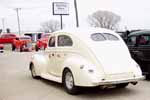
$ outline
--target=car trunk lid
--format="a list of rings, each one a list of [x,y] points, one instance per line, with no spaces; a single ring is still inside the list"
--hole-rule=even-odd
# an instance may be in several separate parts
[[[132,71],[131,68],[132,70],[131,63],[131,58],[128,50],[126,46],[125,45],[125,44],[119,42],[121,41],[104,41],[106,42],[101,42],[96,44],[96,43],[91,47],[89,47],[93,50],[92,51],[95,55],[95,56],[99,62],[100,62],[103,67],[104,71],[106,74],[127,73]]]

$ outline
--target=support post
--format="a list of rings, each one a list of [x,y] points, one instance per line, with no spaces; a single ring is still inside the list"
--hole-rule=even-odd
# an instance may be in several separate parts
[[[76,0],[74,0],[74,4],[76,17],[76,27],[80,27],[79,26],[78,13],[77,4]]]
[[[21,8],[16,8],[15,11],[16,9],[17,16],[18,26],[18,30],[20,36],[21,34],[20,23],[19,14],[19,10],[21,10]]]
[[[2,18],[2,30],[4,33],[5,29],[5,20],[6,19]]]
[[[60,19],[61,29],[63,29],[62,17],[62,15],[60,15]]]

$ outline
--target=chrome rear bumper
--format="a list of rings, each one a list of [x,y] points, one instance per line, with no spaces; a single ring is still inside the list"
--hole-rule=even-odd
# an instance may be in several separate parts
[[[129,83],[136,82],[140,80],[145,79],[145,77],[143,76],[141,76],[139,77],[130,78],[126,79],[121,79],[111,80],[107,80],[103,79],[101,82],[93,82],[94,85],[105,85],[116,84],[125,83]]]

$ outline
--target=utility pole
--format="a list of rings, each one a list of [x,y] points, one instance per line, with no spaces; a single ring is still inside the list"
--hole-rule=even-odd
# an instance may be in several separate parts
[[[63,29],[62,17],[62,13],[60,16],[61,25],[61,29]]]
[[[5,20],[6,19],[2,18],[2,29],[4,33],[5,27]]]
[[[15,8],[17,15],[18,27],[18,31],[20,36],[21,34],[20,23],[19,14],[19,10],[21,10],[21,8]]]
[[[79,27],[79,26],[78,13],[77,4],[76,0],[74,0],[74,4],[76,17],[76,26]]]

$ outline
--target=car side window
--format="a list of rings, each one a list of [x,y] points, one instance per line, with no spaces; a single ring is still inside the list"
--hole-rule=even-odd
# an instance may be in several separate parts
[[[140,45],[150,45],[150,36],[146,35],[141,36],[139,38],[139,42],[138,40],[139,44]]]
[[[135,45],[136,43],[136,36],[132,36],[128,38],[127,43],[129,45]]]
[[[15,38],[15,36],[13,35],[8,35],[9,38]]]
[[[73,41],[72,41],[71,37],[70,37],[66,35],[59,35],[58,38],[58,46],[72,46],[73,45]]]
[[[55,36],[51,36],[53,37],[50,37],[49,42],[49,47],[55,47]]]

